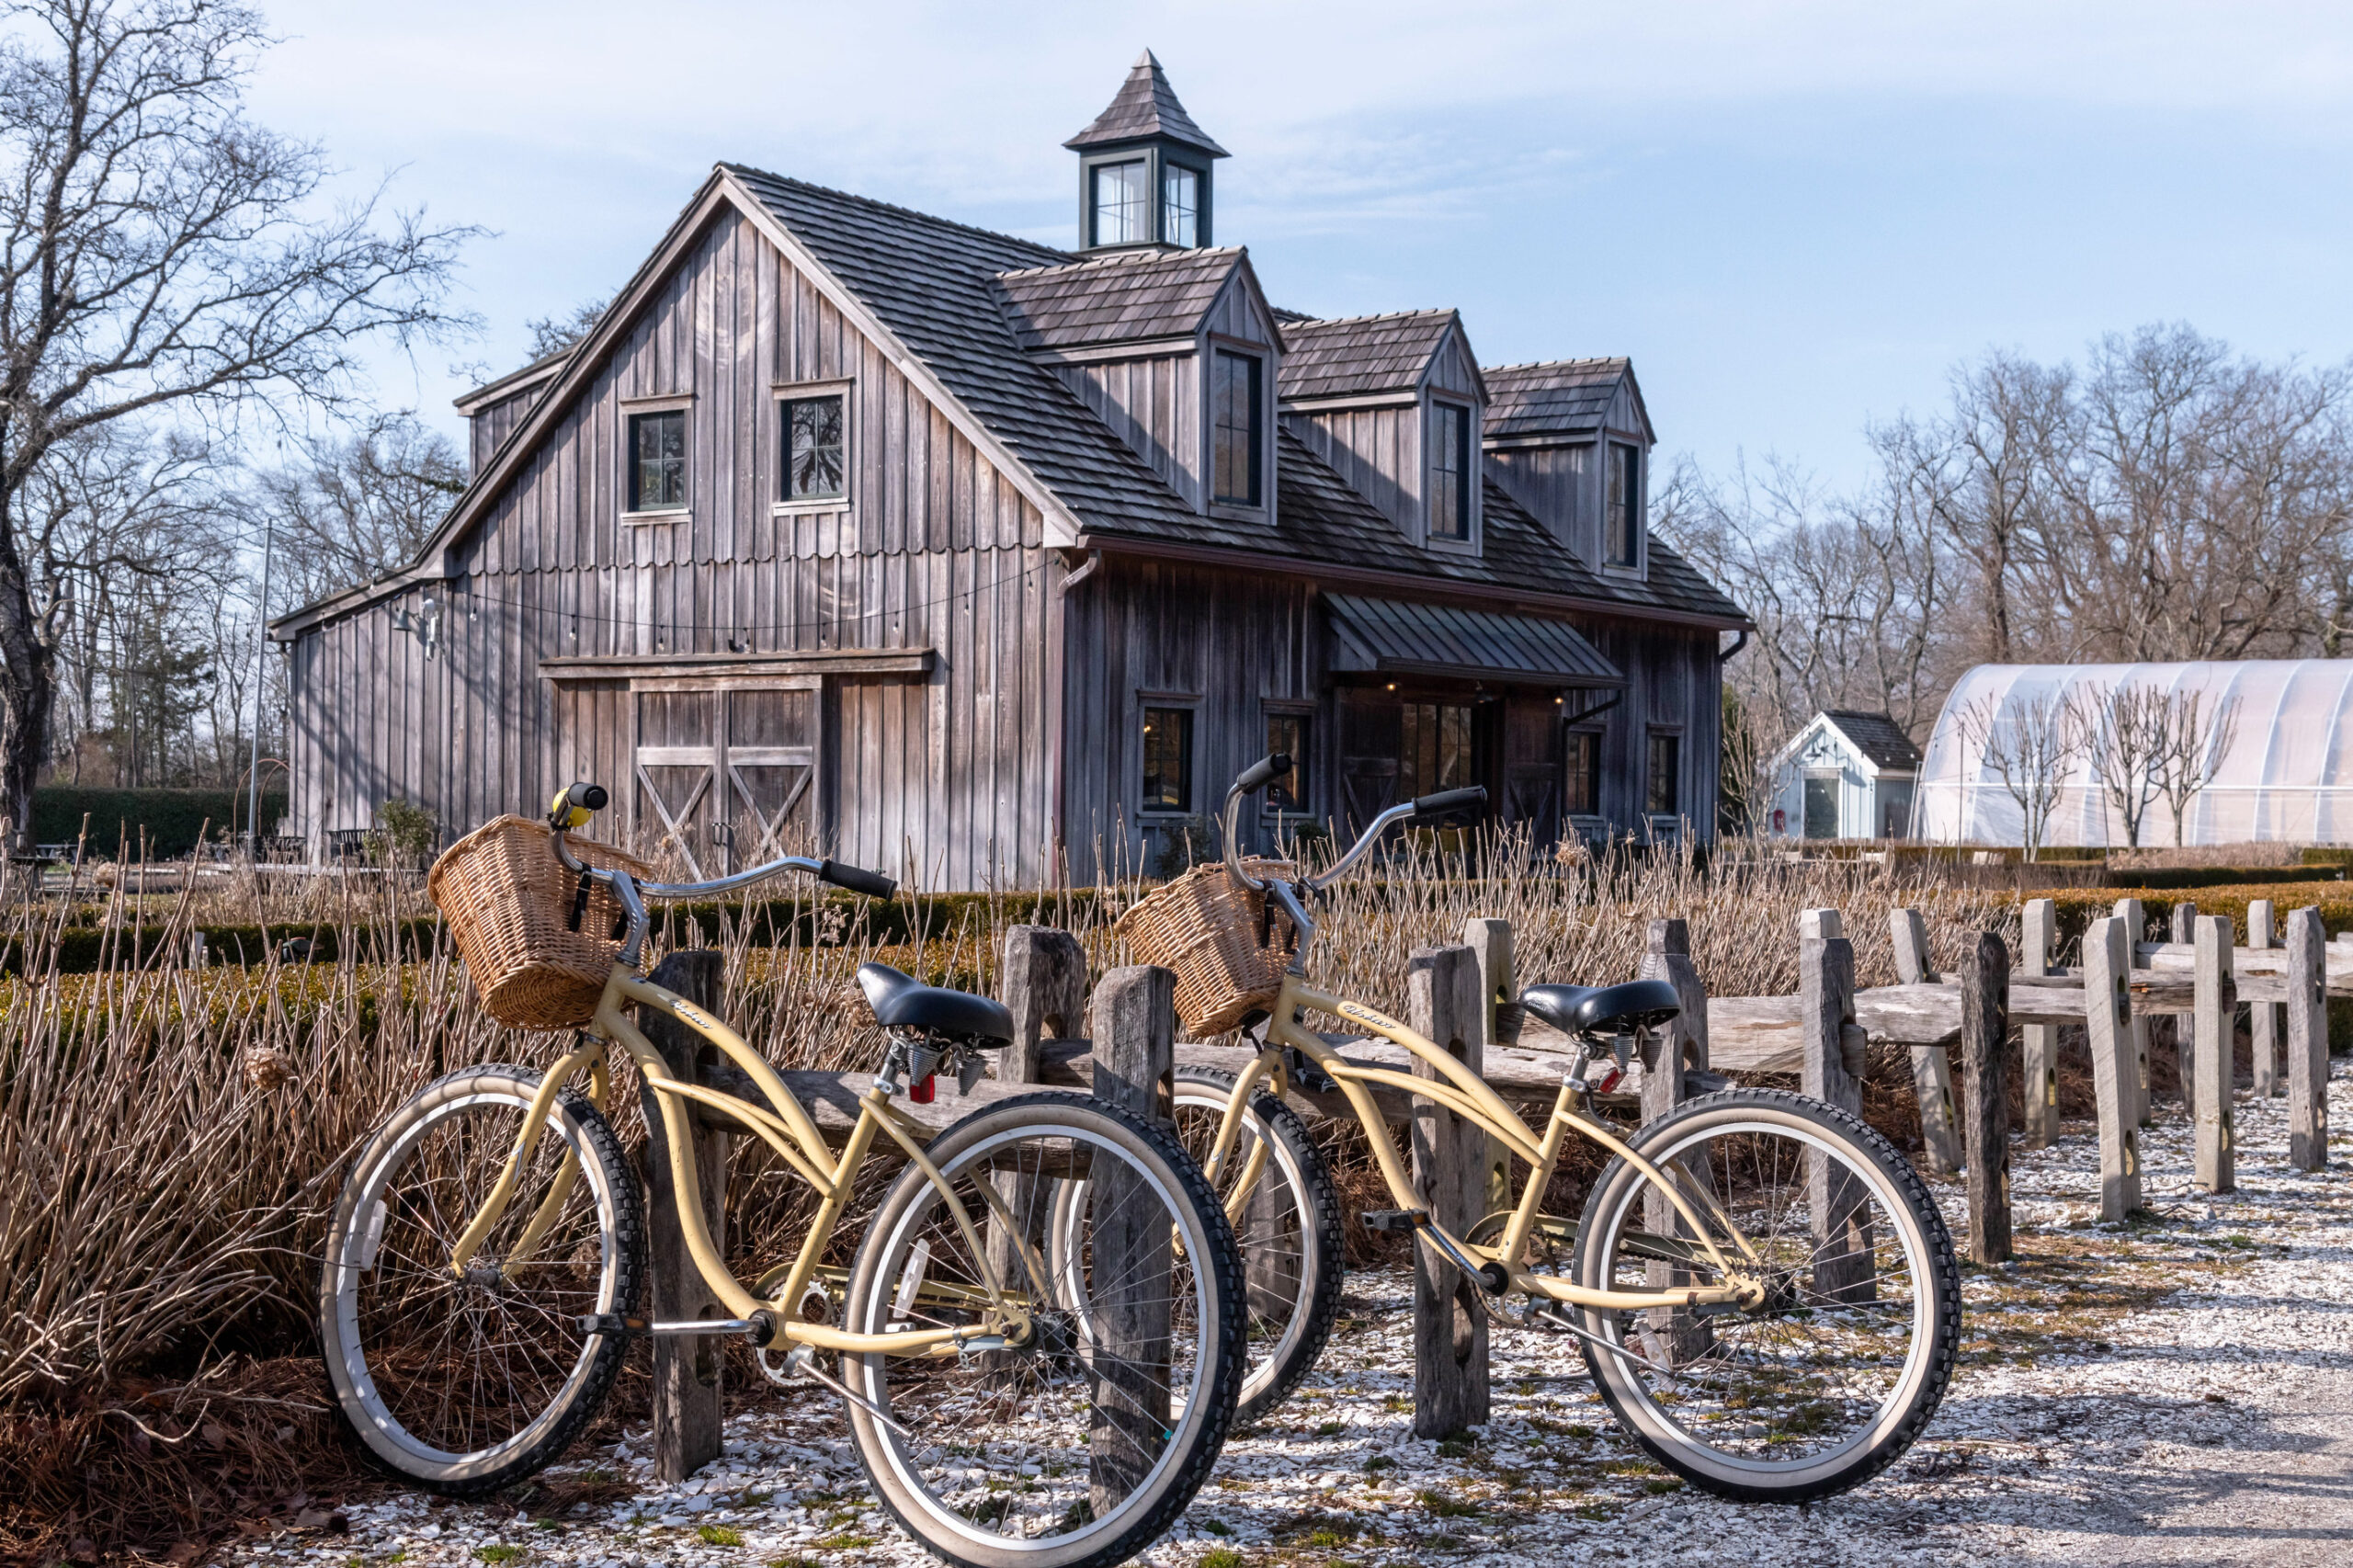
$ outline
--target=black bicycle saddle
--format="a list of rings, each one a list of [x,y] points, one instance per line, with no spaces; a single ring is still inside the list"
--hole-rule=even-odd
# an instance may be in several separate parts
[[[859,968],[856,976],[877,1019],[884,1028],[916,1030],[981,1049],[1003,1048],[1010,1043],[1014,1028],[1009,1011],[1000,1003],[983,996],[919,983],[915,978],[881,963],[869,962]]]
[[[1663,980],[1646,979],[1615,985],[1597,987],[1568,984],[1544,984],[1529,987],[1518,999],[1528,1012],[1564,1033],[1602,1032],[1620,1024],[1641,1028],[1653,1028],[1674,1018],[1680,1012],[1680,1001],[1675,987]]]

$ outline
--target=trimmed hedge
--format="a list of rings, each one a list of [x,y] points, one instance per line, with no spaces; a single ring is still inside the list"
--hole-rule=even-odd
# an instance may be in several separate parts
[[[147,855],[153,859],[182,856],[194,848],[207,824],[216,839],[233,822],[245,827],[246,792],[223,789],[105,789],[50,785],[34,790],[31,836],[36,843],[73,843],[82,835],[85,813],[88,819],[88,855],[111,859],[124,844],[136,856],[144,831]],[[261,821],[274,824],[289,809],[286,791],[264,790],[261,799]]]
[[[2169,890],[2267,884],[2344,881],[2344,869],[2340,864],[2309,863],[2294,867],[2182,867],[2128,869],[2110,868],[2107,873],[2107,886],[2143,890]]]
[[[2353,930],[2353,889],[2340,880],[2245,883],[2201,888],[2193,902],[2202,915],[2227,915],[2233,920],[2236,942],[2246,941],[2246,914],[2249,903],[2258,898],[2271,900],[2278,919],[2304,905],[2317,906],[2328,935]],[[2118,900],[2142,896],[2150,929],[2138,937],[2142,940],[2169,940],[2173,900],[2155,901],[2143,897],[2150,889],[2123,886],[2029,891],[2020,898],[2048,897],[2055,901],[2059,940],[2063,947],[2078,943],[2090,920],[2112,915]]]
[[[379,951],[378,927],[290,924],[199,926],[211,963],[231,966],[261,964],[269,952],[295,940],[309,942],[308,961],[335,962],[343,955],[347,942],[355,959],[378,962],[394,955]],[[90,973],[100,970],[111,943],[116,969],[153,961],[168,946],[184,950],[188,933],[168,943],[164,923],[139,929],[69,928],[53,937],[59,973]],[[435,951],[441,925],[438,917],[415,917],[400,922],[392,930],[399,961],[417,961]],[[20,938],[0,943],[0,973],[22,978],[25,957]]]

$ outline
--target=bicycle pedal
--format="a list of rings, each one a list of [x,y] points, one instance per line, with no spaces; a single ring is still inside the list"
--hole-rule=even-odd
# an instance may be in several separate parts
[[[583,1314],[574,1320],[576,1328],[583,1335],[606,1335],[624,1337],[645,1336],[651,1333],[651,1325],[644,1320],[626,1318],[619,1314]]]
[[[1415,1210],[1367,1210],[1360,1213],[1360,1220],[1369,1230],[1387,1233],[1410,1233],[1415,1231],[1426,1217]]]
[[[1286,1070],[1294,1085],[1304,1092],[1313,1094],[1330,1094],[1338,1092],[1338,1084],[1296,1047],[1286,1047]]]

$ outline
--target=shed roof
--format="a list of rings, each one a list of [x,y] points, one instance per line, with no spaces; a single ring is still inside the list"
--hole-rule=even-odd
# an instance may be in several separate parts
[[[995,280],[997,293],[1017,341],[1024,350],[1060,349],[1192,335],[1245,258],[1239,247],[1165,253],[1134,252],[1001,274]]]
[[[1074,150],[1154,137],[1165,137],[1221,158],[1230,155],[1195,123],[1176,97],[1157,59],[1148,48],[1140,55],[1112,102],[1086,128],[1063,144]]]
[[[1888,713],[1854,710],[1824,710],[1822,716],[1837,728],[1874,766],[1883,771],[1917,772],[1922,755],[1901,726]]]
[[[1483,433],[1490,439],[1533,436],[1588,433],[1599,429],[1620,384],[1631,377],[1631,360],[1623,357],[1531,363],[1486,368],[1483,372],[1489,394]]]
[[[1284,355],[1279,379],[1280,398],[1289,401],[1407,391],[1416,388],[1433,356],[1459,318],[1455,310],[1444,309],[1284,324]]]
[[[1334,668],[1489,679],[1557,687],[1622,686],[1626,677],[1567,622],[1539,617],[1397,600],[1328,594],[1324,597],[1338,637],[1333,659]]]

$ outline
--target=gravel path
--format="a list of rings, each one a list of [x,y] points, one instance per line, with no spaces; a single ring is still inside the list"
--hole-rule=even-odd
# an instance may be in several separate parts
[[[2189,1186],[2189,1131],[2177,1106],[2165,1106],[2143,1145],[2154,1216],[2123,1229],[2097,1225],[2095,1150],[2086,1126],[2014,1161],[2018,1260],[1964,1275],[1969,1311],[1961,1366],[1944,1405],[1910,1457],[1861,1491],[1803,1509],[1735,1506],[1683,1488],[1618,1439],[1577,1359],[1551,1337],[1497,1334],[1493,1420],[1466,1445],[1412,1440],[1405,1276],[1352,1275],[1342,1326],[1311,1385],[1269,1424],[1236,1436],[1183,1524],[1141,1560],[1154,1564],[1262,1562],[1558,1564],[1573,1561],[1792,1564],[2013,1562],[2315,1564],[2353,1562],[2353,1137],[2333,1138],[2334,1171],[2312,1177],[2286,1171],[2283,1102],[2240,1099],[2239,1193],[2215,1199]],[[289,1531],[237,1548],[239,1563],[595,1565],[760,1568],[930,1562],[872,1506],[834,1407],[799,1395],[731,1418],[725,1458],[679,1488],[653,1487],[642,1433],[613,1449],[574,1455],[516,1506],[447,1506],[396,1493],[344,1508],[349,1533]],[[2332,1087],[2332,1125],[2353,1130],[2353,1075],[2341,1062]],[[1961,1231],[1959,1187],[1944,1187],[1948,1219]]]

